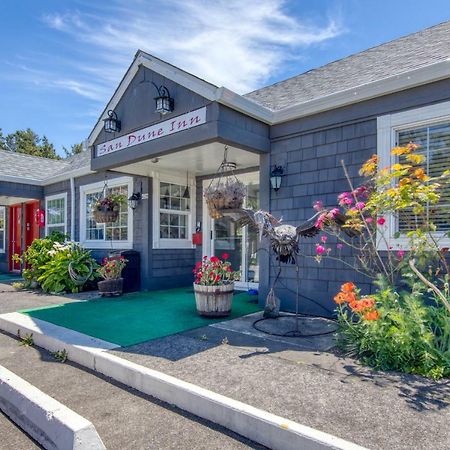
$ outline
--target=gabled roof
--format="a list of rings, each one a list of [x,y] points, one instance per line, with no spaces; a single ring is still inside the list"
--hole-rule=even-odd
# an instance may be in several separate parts
[[[268,124],[276,124],[369,99],[433,82],[450,77],[450,21],[443,23],[350,56],[305,73],[243,95],[238,94],[224,87],[218,87],[168,63],[140,50],[136,54],[133,62],[97,122],[88,139],[88,145],[91,146],[101,131],[103,119],[107,110],[115,108],[140,66],[144,66],[212,101],[216,101]]]
[[[0,181],[8,181],[31,184],[42,185],[48,184],[59,181],[61,179],[68,179],[74,173],[90,173],[90,153],[86,151],[63,160],[57,160],[8,151],[0,150]]]
[[[450,20],[443,23],[369,49],[285,80],[243,95],[272,110],[277,111],[294,105],[303,103],[395,76],[403,74],[441,62],[447,61],[450,57]]]

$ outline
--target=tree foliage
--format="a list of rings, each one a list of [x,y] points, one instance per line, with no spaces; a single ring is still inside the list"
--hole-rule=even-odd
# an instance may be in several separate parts
[[[54,159],[61,159],[59,155],[57,154],[54,146],[45,135],[41,138],[39,135],[29,128],[25,130],[18,130],[5,136],[4,136],[0,128],[0,150],[17,152],[29,155],[49,158]]]

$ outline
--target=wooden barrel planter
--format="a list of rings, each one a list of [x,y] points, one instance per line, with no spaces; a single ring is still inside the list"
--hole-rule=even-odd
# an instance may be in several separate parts
[[[94,210],[93,212],[93,216],[96,223],[113,223],[117,221],[119,215],[119,211],[103,209],[104,210]]]
[[[100,281],[98,283],[98,287],[99,291],[102,296],[118,296],[122,295],[123,291],[123,278],[119,278],[117,279],[112,279]]]
[[[225,317],[230,315],[231,311],[234,288],[234,283],[218,286],[207,286],[194,284],[194,288],[197,311],[201,316],[210,317]]]

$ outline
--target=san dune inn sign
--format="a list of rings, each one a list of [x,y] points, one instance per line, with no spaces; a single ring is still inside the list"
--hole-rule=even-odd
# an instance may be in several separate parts
[[[99,157],[127,148],[179,132],[202,124],[206,122],[206,106],[195,110],[136,131],[98,145],[96,148],[96,156]]]

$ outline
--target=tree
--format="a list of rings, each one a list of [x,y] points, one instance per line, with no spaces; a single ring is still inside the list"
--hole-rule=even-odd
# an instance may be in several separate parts
[[[17,130],[16,132],[8,134],[5,138],[0,129],[0,149],[10,151],[36,156],[54,159],[61,159],[59,155],[57,155],[54,145],[50,143],[48,139],[45,135],[42,138],[29,128],[25,130]]]
[[[63,147],[64,153],[65,151],[66,158],[68,158],[78,154],[82,153],[84,149],[83,144],[83,143],[72,144],[70,150],[65,147]]]

